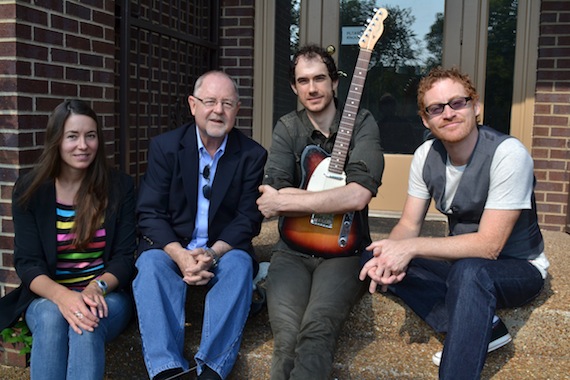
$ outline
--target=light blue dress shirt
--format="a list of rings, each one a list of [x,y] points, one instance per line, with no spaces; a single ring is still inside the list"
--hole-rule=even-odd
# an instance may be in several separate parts
[[[221,145],[215,153],[213,159],[204,146],[199,133],[198,127],[196,127],[197,138],[199,154],[199,169],[198,192],[198,201],[195,228],[192,234],[192,240],[187,244],[187,249],[191,250],[197,248],[205,248],[208,240],[208,217],[210,201],[204,197],[203,187],[207,185],[212,186],[215,177],[218,161],[225,152],[228,136],[225,137]],[[210,166],[209,181],[203,175],[205,166]]]

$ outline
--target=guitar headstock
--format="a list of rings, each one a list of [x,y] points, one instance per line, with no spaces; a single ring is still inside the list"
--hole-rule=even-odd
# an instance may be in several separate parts
[[[359,45],[361,49],[373,50],[376,43],[382,34],[384,30],[384,21],[388,15],[387,9],[383,8],[379,8],[376,12],[368,25],[362,35],[359,41]]]

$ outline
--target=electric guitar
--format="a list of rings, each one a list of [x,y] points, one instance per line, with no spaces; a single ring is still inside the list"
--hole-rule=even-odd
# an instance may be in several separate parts
[[[301,188],[311,191],[321,191],[340,187],[346,185],[346,176],[344,172],[344,168],[363,89],[371,56],[374,46],[382,34],[384,29],[383,22],[389,13],[382,7],[377,11],[361,37],[359,41],[360,50],[343,113],[331,155],[318,146],[310,145],[305,148],[301,157],[302,180]],[[332,257],[353,255],[359,248],[358,222],[354,218],[354,211],[346,214],[314,214],[307,216],[283,218],[282,225],[280,229],[282,239],[290,246],[301,252],[323,257]]]

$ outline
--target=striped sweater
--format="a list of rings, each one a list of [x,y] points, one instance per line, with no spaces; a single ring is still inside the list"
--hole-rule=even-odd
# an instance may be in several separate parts
[[[97,230],[94,237],[85,250],[79,250],[72,244],[75,234],[70,232],[74,226],[75,220],[75,210],[73,206],[57,203],[57,218],[56,222],[57,238],[57,259],[56,282],[57,282],[71,289],[81,291],[94,279],[101,275],[104,270],[103,253],[105,246],[105,241],[106,231],[102,227]]]

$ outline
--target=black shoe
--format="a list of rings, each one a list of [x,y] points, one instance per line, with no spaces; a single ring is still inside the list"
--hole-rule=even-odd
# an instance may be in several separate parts
[[[512,341],[512,337],[509,333],[507,328],[500,318],[493,326],[491,339],[488,348],[488,352],[492,352],[505,345]]]
[[[166,380],[171,378],[184,372],[182,368],[172,368],[161,372],[154,376],[152,380]]]
[[[204,366],[202,373],[198,376],[198,380],[222,380],[222,377],[212,369],[208,366]]]
[[[500,318],[494,324],[492,330],[492,334],[490,342],[488,346],[488,353],[496,350],[502,347],[512,341],[512,337],[509,332],[507,328]],[[442,351],[438,351],[432,356],[432,360],[435,365],[439,366],[441,361],[442,355]]]

